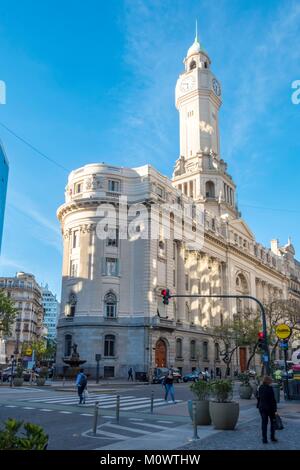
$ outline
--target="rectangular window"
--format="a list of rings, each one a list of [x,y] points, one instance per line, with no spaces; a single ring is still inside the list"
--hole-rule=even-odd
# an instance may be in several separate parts
[[[108,183],[108,191],[113,192],[120,192],[120,181],[116,180],[109,180]]]
[[[188,292],[189,288],[189,276],[187,273],[185,276],[185,288]]]
[[[77,194],[81,192],[82,190],[82,186],[83,186],[82,182],[77,182],[79,183],[75,183],[74,188],[74,193]]]
[[[70,276],[73,277],[77,277],[78,275],[78,263],[77,259],[75,262],[75,260],[71,260],[70,265]]]
[[[163,198],[164,196],[164,189],[162,187],[158,186],[157,185],[156,191],[157,195]]]
[[[118,276],[118,259],[114,258],[106,258],[106,268],[105,272],[107,276]]]
[[[79,230],[75,230],[74,232],[73,230],[73,248],[77,248],[79,245]]]
[[[119,229],[115,229],[117,230],[112,230],[108,237],[106,242],[107,246],[116,247],[118,247],[119,235]]]
[[[176,284],[176,272],[177,271],[173,270],[173,285],[175,288]]]

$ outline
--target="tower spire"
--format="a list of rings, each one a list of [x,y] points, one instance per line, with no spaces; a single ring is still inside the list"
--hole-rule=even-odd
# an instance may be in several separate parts
[[[196,18],[195,33],[195,42],[198,42],[198,29],[197,20]]]

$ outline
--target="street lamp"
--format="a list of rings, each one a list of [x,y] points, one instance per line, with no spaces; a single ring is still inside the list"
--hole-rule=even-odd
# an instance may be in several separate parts
[[[16,364],[16,358],[15,360],[14,355],[11,355],[11,372],[10,383],[10,387],[12,387],[13,383],[13,379],[14,367]]]

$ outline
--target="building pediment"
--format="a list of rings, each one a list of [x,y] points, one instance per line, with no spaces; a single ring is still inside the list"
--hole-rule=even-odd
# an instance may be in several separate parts
[[[238,232],[245,237],[246,237],[254,241],[255,241],[255,237],[249,227],[243,219],[234,219],[236,220],[231,220],[229,223],[230,227],[234,229],[234,230]]]

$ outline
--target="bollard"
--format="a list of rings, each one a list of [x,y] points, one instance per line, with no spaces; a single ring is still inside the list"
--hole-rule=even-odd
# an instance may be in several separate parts
[[[94,411],[94,415],[93,430],[93,434],[96,435],[97,429],[98,418],[99,406],[98,407],[99,403],[98,401],[95,402]]]
[[[153,414],[154,402],[154,393],[152,390],[151,395],[151,400],[150,413]]]
[[[65,384],[65,375],[63,378],[63,384],[62,384],[64,388]]]
[[[193,429],[194,431],[193,440],[198,440],[199,438],[197,431],[196,414],[196,403],[194,400],[192,403],[193,419]]]
[[[119,423],[120,417],[120,397],[121,396],[117,395],[116,404],[116,419],[117,423]]]

